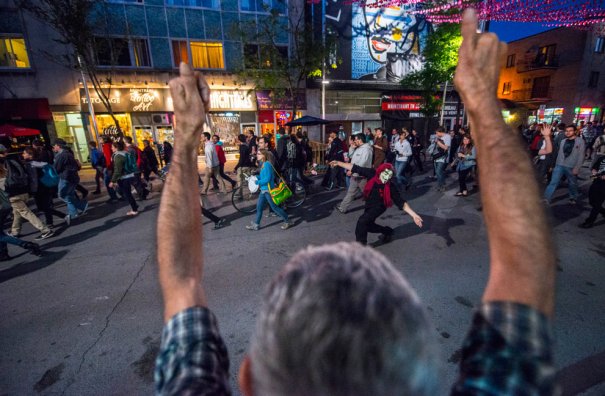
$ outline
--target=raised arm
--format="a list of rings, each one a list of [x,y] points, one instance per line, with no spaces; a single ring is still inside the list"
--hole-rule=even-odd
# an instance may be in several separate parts
[[[174,105],[175,117],[177,121],[174,135],[175,141],[170,170],[164,188],[160,205],[157,227],[157,235],[159,277],[164,299],[164,318],[167,322],[175,314],[187,308],[198,305],[205,306],[206,300],[201,283],[203,266],[201,216],[198,190],[197,153],[204,119],[209,107],[209,99],[210,91],[208,85],[199,72],[194,72],[188,64],[180,63],[180,76],[170,81],[170,87]]]
[[[504,124],[496,94],[502,57],[506,52],[506,44],[499,42],[497,36],[491,33],[477,34],[477,18],[473,10],[467,10],[464,15],[462,26],[463,41],[459,53],[459,60],[454,81],[463,99],[468,112],[476,144],[481,194],[490,250],[490,274],[482,301],[510,301],[529,305],[548,315],[553,314],[555,273],[555,254],[544,211],[530,161],[514,132]]]
[[[551,142],[552,130],[552,126],[550,125],[544,125],[542,133],[545,143],[545,148],[540,150],[539,150],[538,154],[541,155],[546,155],[552,153],[553,149],[552,140]]]

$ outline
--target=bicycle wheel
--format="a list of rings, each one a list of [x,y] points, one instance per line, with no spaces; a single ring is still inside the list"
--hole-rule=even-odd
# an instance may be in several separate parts
[[[293,208],[300,206],[305,201],[306,197],[306,190],[303,184],[299,182],[295,182],[293,186],[290,186],[292,192],[292,196],[286,200],[285,205],[286,207]]]
[[[260,190],[255,193],[250,192],[247,182],[243,184],[243,185],[233,190],[232,195],[232,204],[236,210],[241,212],[250,214],[255,212]]]

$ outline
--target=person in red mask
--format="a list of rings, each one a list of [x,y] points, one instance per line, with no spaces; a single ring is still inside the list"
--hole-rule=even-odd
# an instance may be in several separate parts
[[[381,243],[387,243],[391,241],[393,233],[393,228],[386,226],[382,226],[375,223],[376,219],[395,203],[396,206],[411,216],[417,226],[422,227],[422,219],[409,205],[401,196],[397,188],[390,184],[394,174],[394,169],[392,165],[388,163],[381,164],[377,169],[367,168],[339,161],[332,161],[329,165],[333,167],[338,166],[364,177],[368,180],[363,192],[365,203],[364,213],[360,217],[357,222],[355,233],[357,242],[366,245],[368,233],[381,233]]]

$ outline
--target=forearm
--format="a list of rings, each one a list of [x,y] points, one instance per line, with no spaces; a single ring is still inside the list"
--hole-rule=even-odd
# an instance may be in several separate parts
[[[512,131],[506,125],[501,116],[495,96],[491,100],[469,110],[469,114],[472,127],[479,131],[475,136],[478,154],[479,176],[483,208],[489,241],[491,262],[491,270],[483,301],[513,301],[530,305],[549,315],[552,314],[554,299],[555,255],[543,207],[541,203],[538,186],[534,178],[531,164],[520,143]]]
[[[404,202],[403,207],[403,211],[409,215],[412,216],[414,216],[418,214],[409,206],[408,202]]]
[[[192,305],[207,305],[201,284],[202,268],[202,251],[199,241],[203,240],[199,198],[196,187],[198,182],[197,162],[195,149],[186,149],[175,144],[170,171],[168,175],[161,200],[157,227],[158,231],[157,243],[158,249],[159,276],[165,303],[164,319],[168,320],[176,313]]]
[[[334,161],[336,166],[338,166],[346,170],[352,170],[353,166],[353,164],[352,163],[348,163],[341,161]]]

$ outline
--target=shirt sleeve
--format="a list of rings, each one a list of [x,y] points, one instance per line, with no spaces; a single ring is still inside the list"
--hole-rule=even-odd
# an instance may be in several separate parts
[[[375,169],[358,166],[360,165],[353,164],[353,166],[351,172],[354,174],[359,174],[359,175],[368,179],[371,179],[376,173]]]
[[[231,391],[229,383],[229,363],[227,350],[220,335],[216,318],[209,309],[202,307],[192,307],[178,313],[165,325],[162,335],[161,347],[156,361],[155,376],[156,395],[230,395]]]
[[[398,189],[392,182],[390,190],[391,199],[394,203],[396,207],[397,207],[401,210],[403,210],[403,207],[406,202],[406,201],[401,195]]]
[[[463,345],[459,377],[452,390],[451,395],[520,395],[548,395],[555,394],[555,370],[553,364],[551,351],[552,339],[551,329],[548,320],[543,314],[528,306],[511,302],[491,302],[482,304],[475,313],[472,326]]]

